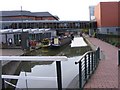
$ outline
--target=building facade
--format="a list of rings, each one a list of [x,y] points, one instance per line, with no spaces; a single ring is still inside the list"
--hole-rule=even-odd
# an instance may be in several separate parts
[[[95,18],[94,14],[94,10],[95,6],[90,6],[89,9],[89,15],[90,13],[89,17],[90,15],[90,20],[94,20]]]
[[[15,46],[22,46],[22,49],[25,49],[29,47],[29,43],[32,39],[33,40],[37,42],[39,42],[43,40],[41,39],[47,38],[51,38],[52,36],[56,36],[56,32],[55,30],[47,29],[47,27],[43,27],[44,25],[39,23],[35,23],[33,22],[42,21],[40,22],[49,21],[57,21],[60,19],[56,16],[54,16],[48,12],[38,12],[22,11],[0,11],[0,47],[2,48],[6,47],[5,48],[10,46],[14,47]],[[30,22],[30,21],[32,22],[28,24],[24,22]],[[15,22],[20,22],[19,24]],[[9,23],[4,23],[4,22],[8,22]],[[10,43],[11,40],[11,45]],[[12,23],[13,22],[15,23]]]
[[[94,12],[95,18],[97,22],[97,28],[98,26],[97,32],[98,34],[102,34],[115,35],[120,35],[120,16],[119,18],[120,14],[120,2],[100,2],[99,4],[95,6],[95,11]]]

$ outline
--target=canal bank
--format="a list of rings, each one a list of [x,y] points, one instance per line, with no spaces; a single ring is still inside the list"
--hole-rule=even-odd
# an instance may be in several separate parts
[[[24,51],[20,49],[0,49],[0,56],[19,56],[24,54]],[[11,62],[7,61],[2,61],[2,66],[6,65],[7,64]]]
[[[15,73],[17,68],[20,64],[20,62],[10,61],[1,61],[1,66],[2,68],[1,69],[2,73],[1,74],[7,75],[5,74],[10,75]],[[21,49],[17,48],[11,48],[7,49],[0,49],[0,56],[19,56],[24,54],[24,53]],[[9,80],[8,80],[9,82],[11,81]],[[8,86],[7,84],[6,87]]]
[[[90,46],[93,51],[94,51],[98,48],[96,47],[100,47],[94,44],[93,43],[92,41],[91,43],[89,39],[90,37],[86,35],[87,36],[84,35],[83,37],[86,43]],[[101,50],[100,53],[100,59],[105,59],[105,52]]]
[[[14,74],[16,70],[20,63],[21,62],[9,61],[2,61],[1,65],[2,63],[2,74]],[[20,56],[24,54],[24,51],[23,50],[14,48],[15,49],[11,48],[13,49],[0,49],[0,55],[3,56]]]
[[[2,66],[2,73],[5,74],[14,74],[16,70],[20,63],[21,62],[9,61],[1,61],[2,63],[1,62]],[[15,49],[0,49],[0,56],[19,56],[24,54],[24,53],[21,49],[17,49],[13,48]]]

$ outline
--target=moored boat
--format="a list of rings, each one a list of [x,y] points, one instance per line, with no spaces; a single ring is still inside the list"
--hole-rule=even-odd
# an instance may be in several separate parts
[[[45,48],[49,47],[50,45],[50,40],[47,38],[46,38],[42,40],[41,45],[40,47]]]
[[[61,37],[53,37],[51,40],[50,47],[58,47],[62,46],[71,42],[71,37],[65,36]]]

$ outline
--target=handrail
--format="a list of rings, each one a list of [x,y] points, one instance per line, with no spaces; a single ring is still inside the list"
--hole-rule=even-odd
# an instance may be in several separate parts
[[[95,52],[93,51],[89,51],[84,54],[82,56],[79,61],[76,61],[75,64],[81,63],[79,62],[88,54],[92,52]]]
[[[80,61],[81,60],[88,54],[96,51],[100,48],[98,46],[95,51],[88,51],[84,54],[82,56],[79,61],[76,61],[75,64],[78,64]]]
[[[76,61],[75,63],[76,65],[79,64],[79,88],[83,88],[85,84],[89,79],[90,77],[93,73],[98,65],[100,58],[100,49],[98,46],[95,51],[89,51],[84,54],[79,60],[80,61]]]
[[[0,61],[67,61],[67,57],[65,56],[33,56],[35,57],[31,56],[0,56]]]

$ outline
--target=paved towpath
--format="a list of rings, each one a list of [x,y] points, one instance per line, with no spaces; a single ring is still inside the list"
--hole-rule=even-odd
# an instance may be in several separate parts
[[[89,38],[89,37],[87,38],[90,42],[91,43],[96,46],[99,46],[102,52],[104,53],[105,57],[105,58],[100,60],[99,64],[96,70],[89,80],[84,87],[86,90],[91,89],[89,90],[94,90],[94,88],[98,88],[97,89],[99,88],[99,90],[103,90],[104,87],[104,90],[110,90],[108,89],[117,90],[114,88],[118,88],[119,84],[120,84],[119,81],[120,78],[117,76],[119,76],[118,72],[120,71],[120,66],[118,66],[118,48],[117,48],[113,46],[98,39],[94,38]]]

